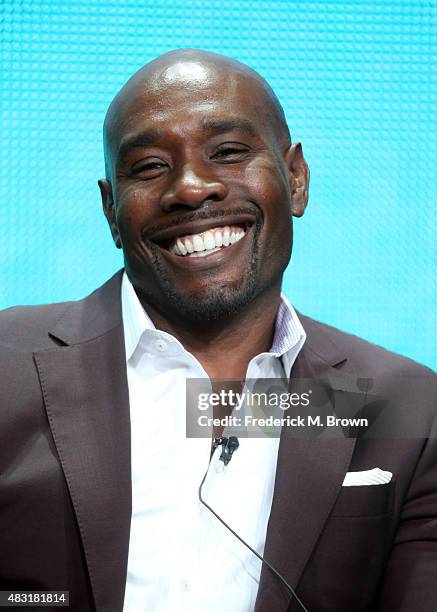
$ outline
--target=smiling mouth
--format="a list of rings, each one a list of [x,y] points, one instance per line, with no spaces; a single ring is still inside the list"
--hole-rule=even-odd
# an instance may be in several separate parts
[[[154,242],[160,247],[168,251],[173,255],[183,258],[191,258],[204,257],[211,254],[228,248],[237,242],[243,239],[253,223],[243,222],[220,226],[216,226],[210,227],[204,231],[193,233],[187,233],[167,240]]]
[[[246,229],[245,225],[232,225],[228,226],[212,228],[200,233],[184,235],[170,241],[168,249],[174,255],[185,257],[202,257],[228,247],[242,239],[246,233]]]

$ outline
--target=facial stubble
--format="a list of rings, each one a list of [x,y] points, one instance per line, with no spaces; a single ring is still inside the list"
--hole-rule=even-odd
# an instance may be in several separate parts
[[[263,222],[262,218],[258,216],[253,228],[253,247],[247,271],[243,270],[241,276],[242,282],[238,286],[233,285],[215,286],[212,273],[210,287],[206,293],[199,294],[176,290],[170,279],[165,267],[162,262],[162,256],[157,245],[151,244],[152,259],[156,274],[159,278],[165,302],[165,309],[171,309],[178,319],[191,323],[205,324],[234,316],[241,312],[265,287],[261,286],[259,275],[259,268],[260,258],[259,253],[260,235]],[[153,295],[144,288],[142,298],[160,311],[159,305],[154,303]]]

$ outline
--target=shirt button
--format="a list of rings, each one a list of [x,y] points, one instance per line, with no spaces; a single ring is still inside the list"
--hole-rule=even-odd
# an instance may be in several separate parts
[[[188,581],[186,580],[184,580],[183,583],[183,588],[185,592],[189,592],[190,590],[190,586]]]
[[[167,347],[167,343],[164,341],[160,339],[161,340],[157,340],[155,344],[156,348],[161,352],[165,351]]]

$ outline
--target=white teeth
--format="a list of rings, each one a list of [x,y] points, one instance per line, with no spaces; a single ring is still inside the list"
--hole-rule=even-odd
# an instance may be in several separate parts
[[[222,235],[221,231],[217,231],[217,229],[214,233],[215,246],[220,247],[223,245]]]
[[[204,231],[199,234],[189,235],[175,239],[174,243],[169,247],[169,251],[174,254],[180,256],[204,256],[211,253],[233,244],[245,236],[246,232],[242,229],[234,226],[226,226]]]
[[[188,251],[181,239],[177,239],[177,240],[176,244],[178,248],[182,255],[186,255]]]
[[[215,247],[214,249],[210,250],[206,250],[201,252],[197,252],[192,254],[192,257],[202,257],[210,254],[216,251],[220,251],[220,247]]]
[[[187,250],[190,254],[194,252],[194,247],[191,239],[187,237],[187,238],[184,239],[185,246]]]
[[[204,245],[206,250],[209,250],[215,248],[216,246],[215,240],[212,231],[208,231],[203,234],[203,239]]]
[[[203,239],[202,237],[198,235],[194,235],[193,238],[193,242],[194,250],[197,252],[203,251],[205,249]]]

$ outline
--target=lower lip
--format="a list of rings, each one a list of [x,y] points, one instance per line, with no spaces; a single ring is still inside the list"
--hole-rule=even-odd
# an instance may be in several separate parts
[[[184,269],[199,270],[206,269],[223,265],[227,259],[234,259],[239,256],[239,251],[243,248],[251,231],[252,233],[253,226],[247,229],[246,234],[238,241],[233,244],[226,247],[223,247],[217,251],[213,252],[208,255],[196,257],[174,255],[166,249],[160,248],[160,251],[167,260],[172,264]]]

